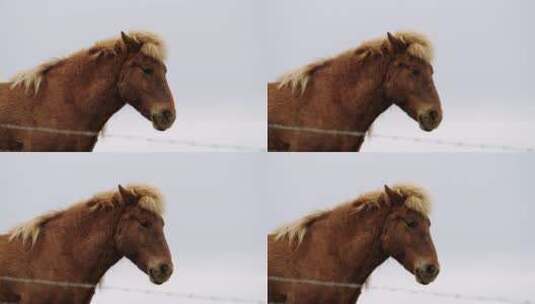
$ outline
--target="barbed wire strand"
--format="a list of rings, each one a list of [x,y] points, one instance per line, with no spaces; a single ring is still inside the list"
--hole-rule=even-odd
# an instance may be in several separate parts
[[[258,304],[265,304],[267,301],[260,300],[248,299],[237,297],[230,297],[203,295],[192,293],[183,293],[171,291],[165,291],[114,286],[100,286],[93,284],[56,281],[34,279],[18,278],[6,276],[0,276],[0,281],[16,282],[20,283],[62,287],[63,288],[73,288],[92,289],[111,290],[132,293],[141,293],[149,295],[155,295],[179,298],[185,299],[200,300],[215,302],[243,303]],[[534,304],[535,302],[529,300],[521,301],[517,301],[502,297],[496,297],[473,295],[469,295],[458,293],[439,292],[383,286],[376,286],[372,285],[365,288],[372,290],[378,290],[411,294],[422,295],[460,300],[469,300],[479,302],[489,302],[513,304]],[[275,276],[269,276],[267,280],[280,282],[317,285],[326,287],[359,289],[365,286],[360,284],[304,279],[287,278]],[[0,302],[0,304],[16,304],[18,303]],[[269,302],[269,304],[285,304],[281,303]]]
[[[269,124],[268,128],[299,132],[303,132],[332,135],[335,136],[348,136],[361,137],[365,136],[385,139],[397,141],[406,141],[420,143],[425,143],[434,145],[451,146],[462,148],[473,148],[483,150],[498,150],[514,152],[535,152],[535,147],[521,147],[503,144],[495,144],[433,139],[406,136],[390,135],[355,131],[339,130],[332,130],[304,127],[289,126],[277,124]],[[204,143],[191,140],[182,140],[155,138],[137,135],[113,134],[106,134],[104,138],[116,138],[120,139],[144,141],[154,143],[159,143],[212,149],[214,150],[225,149],[248,152],[265,152],[264,148],[240,145],[229,144]],[[85,136],[92,137],[99,136],[99,132],[58,129],[43,127],[28,127],[10,124],[0,124],[0,128],[58,134],[66,135]],[[6,150],[0,150],[1,151],[10,152]]]
[[[535,302],[530,300],[518,301],[502,297],[493,297],[487,296],[469,295],[457,293],[438,292],[432,291],[421,290],[390,287],[386,286],[357,284],[351,283],[346,283],[305,279],[287,278],[275,276],[269,276],[267,280],[271,281],[302,284],[308,284],[320,286],[339,288],[344,288],[357,289],[364,288],[372,290],[380,290],[394,292],[399,292],[411,294],[425,295],[429,296],[462,300],[469,300],[479,302],[489,302],[513,304],[535,304]]]
[[[380,138],[398,141],[408,141],[422,143],[427,143],[437,145],[454,146],[468,148],[475,148],[483,150],[501,150],[506,151],[529,152],[535,152],[535,147],[519,147],[508,145],[481,143],[442,140],[438,139],[431,139],[415,137],[390,135],[362,132],[358,131],[336,130],[305,127],[290,126],[278,124],[269,124],[267,128],[298,132],[332,135],[336,136],[371,137]]]
[[[105,134],[103,138],[114,138],[128,140],[135,140],[144,141],[152,143],[161,143],[166,144],[187,146],[201,148],[208,148],[213,150],[226,149],[248,152],[264,152],[265,149],[256,147],[240,145],[229,144],[204,143],[191,140],[181,140],[171,139],[155,138],[137,135],[113,134]],[[44,127],[29,127],[10,124],[0,124],[0,128],[27,131],[31,132],[31,131],[43,133],[79,136],[91,137],[100,136],[99,132],[59,129]],[[9,150],[0,150],[3,152],[9,152]]]
[[[210,301],[215,302],[243,303],[256,304],[265,304],[266,301],[242,298],[238,297],[227,297],[219,296],[203,295],[192,293],[183,293],[170,291],[153,290],[149,289],[133,288],[83,283],[76,283],[61,281],[56,281],[37,279],[32,279],[20,278],[5,276],[0,276],[0,281],[14,282],[18,283],[31,284],[60,287],[63,288],[70,288],[93,289],[118,291],[130,293],[138,293],[150,295],[154,295],[186,299]],[[18,303],[0,302],[0,304],[16,304]]]

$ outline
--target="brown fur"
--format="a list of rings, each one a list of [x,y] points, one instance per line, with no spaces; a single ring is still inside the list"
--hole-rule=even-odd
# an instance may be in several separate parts
[[[309,132],[277,129],[272,125],[358,132],[364,135],[377,117],[393,104],[399,105],[410,117],[419,122],[421,129],[428,131],[437,128],[442,119],[441,104],[432,79],[433,70],[430,63],[432,56],[432,46],[424,36],[414,33],[398,33],[394,35],[388,34],[388,38],[366,42],[358,48],[345,52],[338,56],[313,63],[285,75],[276,83],[268,84],[268,123],[273,126],[268,129],[268,150],[273,151],[359,151],[365,136],[321,134]]]
[[[118,191],[101,194],[62,211],[49,213],[16,228],[7,235],[0,235],[0,277],[89,284],[96,285],[101,279],[107,270],[123,257],[127,257],[149,276],[154,283],[161,284],[169,278],[173,268],[170,254],[163,231],[164,224],[161,214],[163,203],[161,195],[153,188],[141,185],[132,185]],[[94,293],[95,289],[57,287],[33,283],[29,284],[7,281],[0,279],[0,302],[14,302],[22,304],[68,303],[70,304],[89,303]]]
[[[165,130],[173,124],[175,117],[174,101],[165,76],[166,68],[163,62],[165,51],[164,42],[152,33],[134,32],[128,35],[96,43],[92,48],[79,51],[68,57],[47,62],[30,71],[19,73],[8,83],[0,83],[0,150],[17,151],[91,151],[96,143],[98,135],[110,117],[127,103],[133,106],[144,116],[151,121],[156,129]],[[39,131],[43,129],[81,131],[95,135],[66,134]],[[12,127],[37,128],[31,130]]]
[[[292,224],[283,226],[268,237],[268,276],[278,278],[312,280],[326,282],[347,283],[362,286],[374,269],[384,262],[387,258],[392,257],[402,264],[408,271],[414,274],[420,283],[427,284],[434,280],[439,270],[438,260],[429,230],[429,218],[421,211],[426,210],[415,206],[424,206],[422,198],[428,197],[420,191],[401,191],[399,187],[389,188],[385,186],[385,192],[374,192],[330,210],[316,213]],[[268,279],[268,302],[293,304],[338,303],[356,303],[361,292],[361,288],[334,287],[295,282],[284,282]]]

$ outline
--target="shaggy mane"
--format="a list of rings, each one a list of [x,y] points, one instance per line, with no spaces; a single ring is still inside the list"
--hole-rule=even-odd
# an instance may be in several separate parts
[[[71,211],[82,209],[86,209],[92,212],[99,210],[109,210],[125,205],[117,189],[114,191],[102,192],[95,195],[90,199],[79,202],[64,210],[54,211],[38,216],[31,220],[16,227],[9,232],[9,242],[18,239],[22,240],[23,244],[31,240],[32,247],[37,240],[44,225],[51,220]],[[148,185],[137,184],[139,185],[129,185],[124,187],[139,196],[138,205],[139,207],[163,217],[165,210],[165,202],[163,196],[158,189]]]
[[[376,190],[378,191],[368,192],[363,194],[354,200],[341,204],[332,208],[315,211],[296,221],[281,226],[272,232],[275,240],[288,239],[291,243],[295,241],[299,245],[303,240],[309,227],[315,222],[331,213],[335,210],[348,207],[352,215],[369,208],[381,208],[386,202],[381,198],[384,194],[384,190]],[[426,190],[418,186],[409,184],[397,184],[392,187],[392,190],[395,191],[405,198],[405,207],[406,207],[426,216],[430,216],[432,203],[429,195]]]
[[[277,80],[280,89],[287,86],[294,91],[300,90],[301,95],[304,93],[309,83],[314,72],[340,57],[350,55],[358,55],[357,60],[362,60],[372,55],[386,55],[392,51],[392,47],[387,37],[383,38],[377,38],[363,42],[360,46],[346,51],[333,57],[325,58],[288,72],[283,75]],[[433,47],[431,42],[425,35],[414,32],[398,32],[393,35],[407,45],[407,52],[411,55],[421,59],[431,64],[434,54]]]
[[[85,55],[97,58],[104,54],[108,54],[117,55],[126,51],[126,47],[120,36],[96,42],[90,49],[83,49],[66,57],[53,59],[43,63],[32,69],[20,72],[10,79],[11,85],[11,89],[21,86],[25,88],[26,93],[32,93],[37,94],[43,79],[47,71],[64,61],[79,55]],[[128,36],[142,45],[140,52],[152,58],[161,62],[165,61],[167,57],[167,50],[164,40],[154,33],[143,31],[133,31],[128,33]]]

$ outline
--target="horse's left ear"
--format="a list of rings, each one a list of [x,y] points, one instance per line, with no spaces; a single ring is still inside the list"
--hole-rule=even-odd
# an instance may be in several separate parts
[[[384,187],[387,198],[389,201],[391,205],[403,205],[405,200],[398,192],[393,190],[389,187],[386,184]]]
[[[387,36],[388,40],[392,47],[395,53],[400,53],[404,52],[407,48],[407,45],[400,39],[395,36],[389,32],[388,31]]]
[[[125,45],[129,53],[136,53],[140,50],[142,45],[139,43],[134,39],[123,32],[121,32],[121,38]]]
[[[118,185],[119,192],[122,198],[126,205],[132,205],[137,203],[137,197],[132,191],[125,188],[121,185]]]

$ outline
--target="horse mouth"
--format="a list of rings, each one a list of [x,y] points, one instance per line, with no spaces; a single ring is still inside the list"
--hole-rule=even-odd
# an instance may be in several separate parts
[[[415,275],[417,282],[423,285],[427,285],[431,283],[435,280],[436,277],[434,276],[425,276]]]
[[[433,131],[436,127],[426,123],[424,123],[421,121],[419,121],[419,126],[421,130],[428,132]]]
[[[440,124],[442,119],[441,115],[438,112],[434,111],[430,111],[426,113],[418,116],[418,120],[419,126],[422,130],[428,132],[432,131],[437,128]]]
[[[164,283],[169,280],[170,276],[171,275],[158,273],[152,273],[152,271],[149,275],[150,280],[153,284],[160,285]]]
[[[166,110],[161,112],[153,114],[151,117],[151,119],[154,129],[158,130],[159,131],[164,131],[170,128],[173,124],[176,118],[175,114],[168,110]]]
[[[415,277],[418,283],[422,284],[423,285],[427,285],[431,283],[435,280],[439,272],[437,267],[437,270],[431,272],[427,271],[417,270],[415,272]]]

